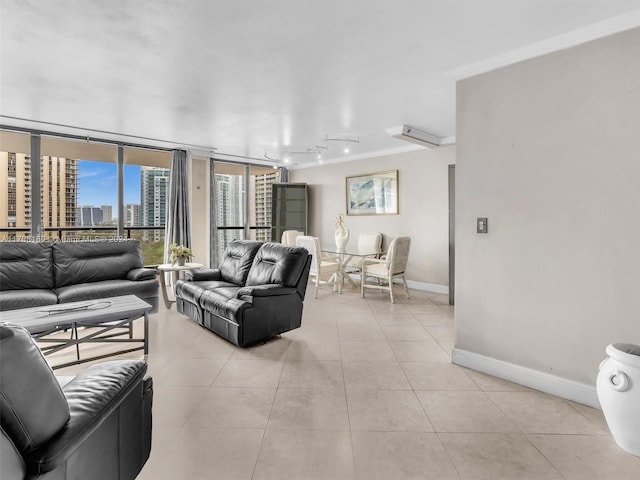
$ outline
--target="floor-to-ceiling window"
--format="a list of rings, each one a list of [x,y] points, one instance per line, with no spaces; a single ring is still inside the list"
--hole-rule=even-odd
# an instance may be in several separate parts
[[[124,228],[139,227],[129,230],[131,237],[139,239],[142,243],[145,264],[152,265],[164,263],[164,230],[166,219],[170,169],[170,152],[126,147],[124,151],[124,189],[123,210]]]
[[[218,253],[221,254],[229,243],[234,239],[247,239],[265,241],[270,240],[271,230],[271,185],[277,180],[278,170],[268,167],[216,160],[214,164],[216,197],[215,202],[217,225],[217,239]]]
[[[123,175],[118,174],[119,149],[118,144],[49,135],[34,137],[30,134],[12,131],[0,131],[0,239],[54,239],[59,241],[109,239],[121,236],[141,239],[143,246],[144,263],[148,265],[162,263],[170,158],[169,151],[122,146]],[[40,161],[34,163],[31,159],[33,140],[37,146]],[[120,202],[119,186],[122,186],[123,195]]]

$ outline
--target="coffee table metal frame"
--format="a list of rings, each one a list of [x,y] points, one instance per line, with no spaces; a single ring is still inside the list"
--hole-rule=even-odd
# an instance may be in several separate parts
[[[47,356],[68,348],[76,348],[76,360],[52,366],[56,369],[122,354],[142,350],[148,355],[148,313],[153,307],[133,294],[122,296],[5,311],[0,313],[0,321],[23,326],[39,344],[41,351]],[[84,358],[80,358],[80,343],[141,343],[139,346],[104,354]],[[144,319],[144,338],[133,338],[132,322],[140,318]],[[89,327],[93,330],[90,334],[80,337],[78,331],[79,327]],[[48,336],[63,331],[70,331],[70,337],[47,338]],[[129,338],[118,338],[125,335]]]

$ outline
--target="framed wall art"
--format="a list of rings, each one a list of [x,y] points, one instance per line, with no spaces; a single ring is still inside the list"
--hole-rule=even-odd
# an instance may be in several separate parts
[[[346,209],[347,215],[381,215],[398,214],[398,170],[387,171],[355,176],[346,177]]]

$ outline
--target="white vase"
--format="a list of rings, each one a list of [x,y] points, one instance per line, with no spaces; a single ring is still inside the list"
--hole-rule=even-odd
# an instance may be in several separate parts
[[[640,345],[616,343],[608,345],[605,352],[610,356],[600,364],[596,385],[598,398],[606,420],[612,435],[617,444],[623,449],[636,456],[640,456]]]
[[[349,229],[345,225],[342,227],[338,227],[335,233],[335,239],[336,245],[339,250],[344,250],[348,242],[349,238]]]
[[[179,256],[177,260],[178,267],[179,266],[183,266],[186,264],[186,260],[187,260],[186,256]]]

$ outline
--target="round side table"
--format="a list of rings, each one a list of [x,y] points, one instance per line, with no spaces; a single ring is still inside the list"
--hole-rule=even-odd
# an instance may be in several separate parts
[[[187,263],[183,265],[179,265],[177,264],[161,264],[156,267],[160,274],[160,279],[162,294],[165,306],[168,310],[175,302],[175,283],[182,272],[190,270],[196,270],[202,268],[204,264],[196,263]],[[166,285],[165,273],[171,273],[170,284]],[[169,287],[173,295],[173,299],[169,299],[168,288]]]

